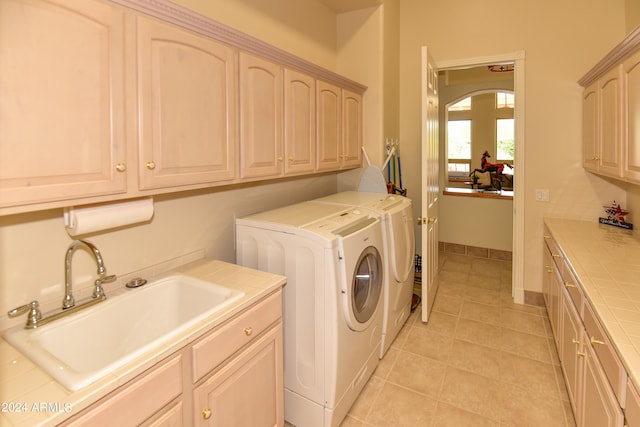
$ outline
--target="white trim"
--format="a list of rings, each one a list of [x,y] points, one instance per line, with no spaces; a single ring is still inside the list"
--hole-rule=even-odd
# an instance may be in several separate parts
[[[525,51],[517,51],[510,53],[481,57],[443,61],[437,63],[438,70],[461,69],[493,64],[508,63],[514,63],[514,84],[515,106],[514,112],[515,126],[514,132],[515,142],[514,169],[513,237],[512,292],[513,301],[520,304],[524,303],[524,200],[525,188],[524,184],[525,168],[524,158],[525,154]]]

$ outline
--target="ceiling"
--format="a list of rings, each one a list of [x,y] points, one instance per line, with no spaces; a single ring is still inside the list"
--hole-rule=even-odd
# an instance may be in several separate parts
[[[342,13],[382,5],[383,0],[318,0],[323,4],[330,8],[332,10],[337,13]]]

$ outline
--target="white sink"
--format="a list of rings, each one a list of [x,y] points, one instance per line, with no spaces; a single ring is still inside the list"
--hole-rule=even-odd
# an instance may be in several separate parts
[[[173,275],[149,283],[139,288],[126,291],[83,311],[30,330],[18,327],[5,332],[5,339],[58,381],[70,390],[77,390],[95,381],[144,353],[155,348],[159,351],[171,340],[187,329],[212,314],[242,297],[245,293],[212,283],[181,275]]]

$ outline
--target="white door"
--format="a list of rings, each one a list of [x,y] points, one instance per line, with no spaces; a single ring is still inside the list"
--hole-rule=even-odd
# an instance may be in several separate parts
[[[422,212],[420,220],[422,227],[422,321],[427,322],[437,292],[438,252],[438,212],[439,190],[439,140],[438,103],[438,77],[436,65],[426,47],[423,45],[421,54],[422,58],[421,66],[422,120],[422,178],[421,182],[422,202]]]

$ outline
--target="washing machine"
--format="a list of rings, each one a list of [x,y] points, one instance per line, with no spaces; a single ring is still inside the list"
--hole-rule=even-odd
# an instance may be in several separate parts
[[[332,427],[340,424],[377,366],[381,339],[383,308],[382,296],[384,271],[382,231],[379,216],[372,211],[340,205],[305,202],[299,204],[236,219],[236,248],[237,264],[287,276],[283,297],[285,419],[298,427]]]
[[[351,191],[346,191],[314,200],[317,202],[359,207],[372,210],[380,215],[381,223],[383,230],[385,273],[384,277],[382,337],[380,351],[380,359],[386,353],[410,314],[412,300],[414,281],[415,238],[412,205],[411,199],[397,195]]]

